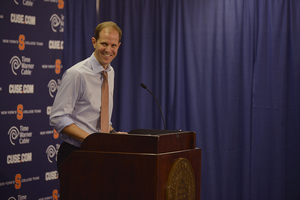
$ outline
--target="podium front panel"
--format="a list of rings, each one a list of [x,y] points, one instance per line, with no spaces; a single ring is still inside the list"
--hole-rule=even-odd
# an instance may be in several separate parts
[[[88,199],[103,199],[107,200],[126,199],[131,200],[136,199],[153,200],[157,199],[157,174],[156,170],[157,164],[156,156],[143,154],[128,154],[118,153],[96,152],[90,152],[78,151],[71,154],[67,162],[72,163],[72,165],[64,166],[62,163],[61,172],[61,189],[60,194],[62,200],[67,199],[77,200]]]
[[[166,190],[169,174],[174,163],[180,158],[185,158],[190,162],[194,172],[196,193],[195,194],[196,200],[200,199],[201,150],[195,147],[195,132],[178,132],[158,135],[120,134],[111,134],[97,133],[89,135],[83,142],[79,151],[75,151],[60,165],[60,200],[93,199],[117,200],[115,199],[130,200],[162,200],[166,199]]]
[[[200,185],[201,163],[201,149],[195,149],[193,150],[187,150],[169,153],[157,154],[125,153],[94,152],[84,151],[74,151],[61,166],[61,189],[60,194],[62,200],[67,199],[98,199],[113,200],[118,199],[127,200],[162,200],[166,199],[166,190],[169,173],[175,161],[180,158],[185,158],[190,161],[195,175],[196,199],[200,199]]]

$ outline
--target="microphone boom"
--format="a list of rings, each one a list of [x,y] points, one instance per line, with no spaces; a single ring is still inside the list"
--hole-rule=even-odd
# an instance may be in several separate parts
[[[145,84],[142,83],[140,84],[142,88],[147,90],[155,99],[159,107],[161,114],[163,122],[164,127],[164,131],[166,131],[166,127],[164,118],[161,107],[157,99],[154,95],[147,87]]]

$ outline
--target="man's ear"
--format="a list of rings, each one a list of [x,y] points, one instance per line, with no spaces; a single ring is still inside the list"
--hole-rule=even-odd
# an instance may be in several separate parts
[[[96,40],[93,36],[92,39],[91,37],[92,43],[95,49],[95,45],[97,41]]]

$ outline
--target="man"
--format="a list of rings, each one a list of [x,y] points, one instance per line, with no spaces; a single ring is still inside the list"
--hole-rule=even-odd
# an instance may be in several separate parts
[[[88,58],[76,64],[70,68],[64,73],[60,87],[55,98],[50,117],[50,125],[59,133],[63,142],[60,147],[58,154],[58,158],[57,162],[58,168],[58,172],[60,172],[60,165],[65,158],[75,150],[79,150],[81,144],[84,139],[91,134],[97,132],[115,132],[111,125],[111,118],[113,106],[114,72],[114,70],[110,64],[117,54],[121,44],[122,30],[113,22],[103,22],[96,27],[94,37],[92,37],[92,43],[95,49],[92,55]],[[105,108],[102,108],[101,101],[102,93],[102,86],[108,83],[108,97],[109,106],[107,106],[107,122],[105,131],[102,130],[101,123],[100,116]],[[108,77],[106,78],[106,73]]]

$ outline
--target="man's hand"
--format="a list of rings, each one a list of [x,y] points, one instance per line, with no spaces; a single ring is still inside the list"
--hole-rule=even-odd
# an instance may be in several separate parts
[[[129,134],[126,132],[117,132],[115,133],[122,134]]]
[[[114,133],[123,134],[129,134],[126,132],[115,131],[113,127],[110,125],[110,133]]]

